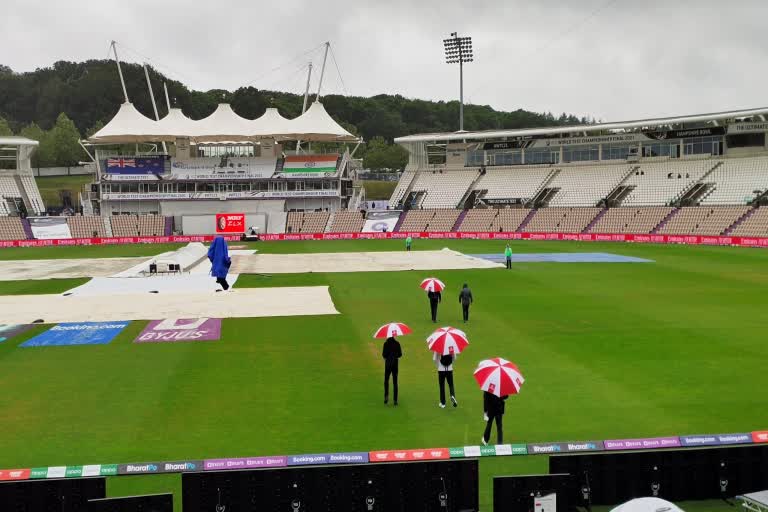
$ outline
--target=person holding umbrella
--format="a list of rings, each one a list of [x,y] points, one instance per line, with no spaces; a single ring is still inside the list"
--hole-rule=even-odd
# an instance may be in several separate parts
[[[216,278],[216,282],[221,285],[224,291],[229,290],[229,285],[226,279],[231,264],[231,260],[228,255],[228,249],[227,244],[222,236],[217,236],[213,241],[208,251],[207,255],[212,265],[211,271],[211,275]]]
[[[482,438],[483,445],[487,445],[489,441],[493,422],[496,421],[497,437],[497,444],[503,444],[503,429],[502,420],[505,410],[505,402],[510,394],[518,394],[525,380],[515,364],[502,358],[495,358],[481,361],[474,373],[475,378],[484,394],[484,419],[487,423]]]
[[[431,335],[427,339],[429,349],[433,352],[433,360],[437,367],[440,398],[439,407],[444,409],[446,405],[445,392],[445,383],[448,382],[451,401],[454,407],[458,406],[455,394],[453,375],[453,363],[458,355],[468,344],[468,340],[466,335],[463,331],[450,327],[444,327],[437,330]]]
[[[469,307],[473,302],[473,298],[472,293],[467,284],[468,283],[464,283],[463,287],[459,295],[459,302],[462,306],[463,316],[463,320],[465,324],[468,320],[469,316]]]
[[[435,278],[428,278],[423,280],[420,286],[423,289],[427,291],[427,294],[430,304],[432,322],[436,323],[438,305],[441,301],[442,298],[441,293],[445,287],[444,283]]]
[[[395,336],[409,334],[411,331],[407,325],[400,323],[391,323],[383,326],[376,331],[374,338],[387,338],[382,349],[382,357],[385,363],[384,386],[384,405],[388,404],[389,394],[389,384],[390,376],[392,377],[393,389],[394,406],[398,406],[398,384],[399,360],[402,356],[402,351],[400,343],[396,340]]]
[[[505,256],[506,265],[506,269],[511,269],[512,259],[512,251],[510,246],[508,242],[505,248],[504,254]]]

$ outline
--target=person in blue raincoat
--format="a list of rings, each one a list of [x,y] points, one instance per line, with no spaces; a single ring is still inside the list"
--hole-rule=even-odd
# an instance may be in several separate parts
[[[212,264],[211,275],[215,277],[218,284],[220,284],[225,291],[229,289],[229,285],[226,279],[231,264],[231,260],[228,255],[228,249],[227,244],[222,236],[217,236],[213,241],[208,251],[208,258]]]

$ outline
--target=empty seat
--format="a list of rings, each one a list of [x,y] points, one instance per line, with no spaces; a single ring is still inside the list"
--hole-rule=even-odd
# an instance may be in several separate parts
[[[627,207],[621,207],[619,208],[610,208],[595,224],[590,230],[591,233],[614,233],[618,234],[622,233],[645,234],[651,233],[674,208],[670,207],[641,207],[637,208]]]
[[[549,207],[537,210],[529,223],[525,226],[524,230],[528,232],[552,232],[575,233],[581,233],[598,214],[600,213],[601,209],[593,207],[573,208]]]

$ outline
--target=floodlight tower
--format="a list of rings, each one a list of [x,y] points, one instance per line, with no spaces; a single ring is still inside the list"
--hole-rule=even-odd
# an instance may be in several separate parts
[[[458,63],[460,71],[460,103],[459,126],[459,131],[464,131],[463,100],[463,63],[473,62],[473,56],[472,41],[471,37],[459,37],[457,32],[452,32],[450,38],[444,40],[446,63],[451,64]]]

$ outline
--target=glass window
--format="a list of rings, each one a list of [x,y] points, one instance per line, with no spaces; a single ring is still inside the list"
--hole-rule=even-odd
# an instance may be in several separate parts
[[[579,146],[565,147],[563,151],[563,162],[589,161],[597,161],[599,158],[599,145],[581,145]]]
[[[554,164],[559,163],[559,149],[545,148],[538,149],[529,149],[525,150],[525,165],[534,164]]]
[[[628,145],[624,144],[603,144],[602,149],[602,160],[626,160],[631,153],[636,154],[638,146],[633,144]],[[634,150],[634,153],[631,151]]]

